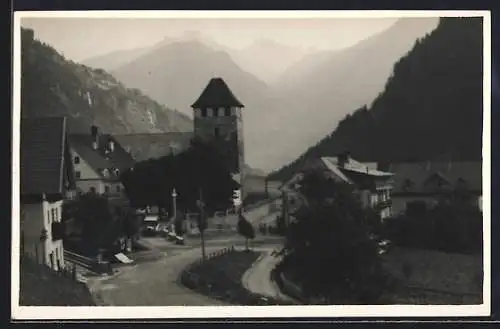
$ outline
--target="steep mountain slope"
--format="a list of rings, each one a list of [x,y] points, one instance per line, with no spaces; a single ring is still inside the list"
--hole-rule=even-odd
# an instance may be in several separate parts
[[[22,117],[66,115],[72,132],[88,132],[90,125],[94,124],[111,133],[188,131],[192,129],[192,122],[190,118],[178,112],[161,105],[144,95],[138,90],[127,89],[111,75],[100,69],[95,70],[68,60],[51,47],[34,39],[34,30],[22,29]]]
[[[283,131],[288,142],[279,158],[276,154],[275,163],[288,163],[298,156],[306,148],[316,143],[335,128],[341,118],[354,109],[366,104],[370,104],[383,89],[384,84],[389,77],[394,63],[409,51],[417,39],[429,32],[437,26],[438,18],[416,18],[414,19],[401,19],[388,29],[378,34],[368,38],[349,48],[340,51],[315,53],[308,56],[291,67],[284,73],[279,82],[273,85],[277,93],[276,97],[282,99],[293,99],[295,106],[286,109],[286,113],[280,112],[275,115],[285,118],[287,126],[301,129],[291,129]],[[267,119],[272,122],[276,122],[279,118]],[[307,122],[307,127],[303,126]]]
[[[472,160],[481,158],[483,96],[482,84],[483,78],[483,43],[481,18],[442,18],[437,28],[426,37],[416,43],[410,53],[397,62],[383,92],[375,100],[370,108],[364,107],[345,117],[334,131],[315,146],[308,149],[300,158],[271,175],[274,179],[285,179],[301,166],[306,159],[327,155],[332,155],[348,149],[354,157],[366,161],[379,161],[424,160],[438,158]]]

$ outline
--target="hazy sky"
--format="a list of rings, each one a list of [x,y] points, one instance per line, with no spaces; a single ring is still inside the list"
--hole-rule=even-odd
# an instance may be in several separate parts
[[[382,31],[394,23],[397,18],[369,18],[275,19],[181,19],[137,19],[123,18],[119,19],[101,18],[33,18],[22,18],[21,23],[23,27],[33,28],[38,39],[51,45],[63,53],[67,58],[77,61],[120,49],[136,48],[151,45],[166,37],[176,37],[190,31],[199,31],[220,43],[235,48],[243,47],[260,38],[267,38],[286,45],[309,47],[320,49],[338,49],[350,46],[371,35]]]

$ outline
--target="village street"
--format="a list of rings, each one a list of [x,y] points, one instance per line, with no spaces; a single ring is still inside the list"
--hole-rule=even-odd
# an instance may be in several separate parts
[[[180,306],[225,305],[221,302],[198,294],[181,285],[178,281],[179,276],[184,268],[201,257],[201,248],[198,239],[194,239],[185,246],[176,246],[162,238],[143,239],[155,248],[152,252],[160,252],[163,256],[151,261],[138,262],[132,266],[123,268],[121,272],[114,276],[89,279],[88,284],[91,291],[100,305],[125,306]],[[244,242],[243,238],[235,233],[220,237],[208,238],[206,245],[206,254],[234,245],[238,249],[243,248]],[[257,236],[253,249],[268,252],[280,246],[282,240],[271,237]],[[269,273],[264,266],[270,263],[265,263],[259,266],[259,270],[247,277],[251,280],[251,287],[257,286],[260,280],[266,286],[271,285],[261,278]],[[268,207],[264,206],[250,211],[245,214],[246,218],[256,225],[263,217],[267,217]]]

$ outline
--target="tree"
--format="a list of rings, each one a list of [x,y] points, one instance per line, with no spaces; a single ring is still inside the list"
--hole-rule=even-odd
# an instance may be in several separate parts
[[[101,248],[104,248],[110,245],[115,226],[114,227],[115,222],[110,211],[107,198],[89,193],[81,196],[74,214],[75,219],[82,228],[82,241],[87,252],[94,254]]]
[[[178,211],[177,212],[175,220],[174,218],[174,223],[175,233],[177,236],[182,237],[185,233],[184,223],[185,223],[184,219],[184,215],[182,212]]]
[[[122,222],[122,231],[126,237],[132,239],[136,238],[140,231],[141,225],[141,219],[137,215],[133,208],[128,207],[121,210],[120,214]]]
[[[249,240],[253,240],[255,237],[255,231],[252,224],[243,216],[241,208],[240,207],[238,215],[239,217],[237,225],[237,232],[245,238],[245,250],[249,252]]]
[[[315,172],[306,175],[301,183],[301,190],[309,201],[297,211],[295,221],[291,223],[287,233],[284,247],[282,252],[284,256],[282,268],[303,284],[304,292],[311,295],[321,295],[334,296],[338,301],[359,302],[373,302],[382,288],[381,265],[376,242],[370,238],[371,233],[367,224],[370,214],[364,210],[351,187],[327,178]]]
[[[231,206],[233,191],[238,187],[226,165],[224,159],[214,147],[199,140],[194,139],[189,149],[175,156],[167,156],[157,159],[140,162],[135,165],[133,169],[123,172],[120,178],[125,188],[125,192],[132,205],[143,207],[147,205],[157,205],[166,208],[170,213],[172,209],[172,201],[171,194],[174,187],[179,195],[176,200],[179,209],[196,211],[199,190],[203,189],[205,196],[205,204],[208,215],[217,210],[225,210]]]

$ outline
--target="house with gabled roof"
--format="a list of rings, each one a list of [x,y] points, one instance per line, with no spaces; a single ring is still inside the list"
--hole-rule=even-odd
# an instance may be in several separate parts
[[[320,171],[327,177],[339,182],[348,184],[354,186],[364,207],[371,208],[375,210],[380,215],[381,219],[389,218],[392,214],[392,202],[391,198],[394,174],[390,172],[378,170],[376,163],[361,163],[352,158],[347,151],[334,157],[322,157],[308,161],[302,169],[298,172],[287,182],[279,188],[292,194],[300,189],[300,182],[306,172],[311,170]]]
[[[121,199],[125,197],[124,192],[124,188],[119,179],[120,173],[134,166],[135,162],[132,157],[120,144],[112,135],[101,133],[97,126],[92,126],[88,134],[69,134],[69,141],[72,160],[75,172],[76,186],[79,193],[86,193],[90,192],[98,194],[106,195],[111,199]]]
[[[458,189],[461,189],[469,192],[477,206],[482,210],[482,165],[481,161],[427,161],[423,162],[409,162],[393,163],[389,164],[389,170],[395,173],[394,179],[393,200],[393,210],[398,213],[404,213],[409,204],[416,201],[420,201],[429,207],[435,205],[441,197]]]
[[[62,240],[64,235],[64,226],[62,222],[62,207],[65,199],[75,188],[74,175],[66,129],[66,117],[40,117],[40,118],[21,119],[20,140],[20,204],[21,226],[21,245],[22,253],[56,270],[64,267],[64,249]]]

